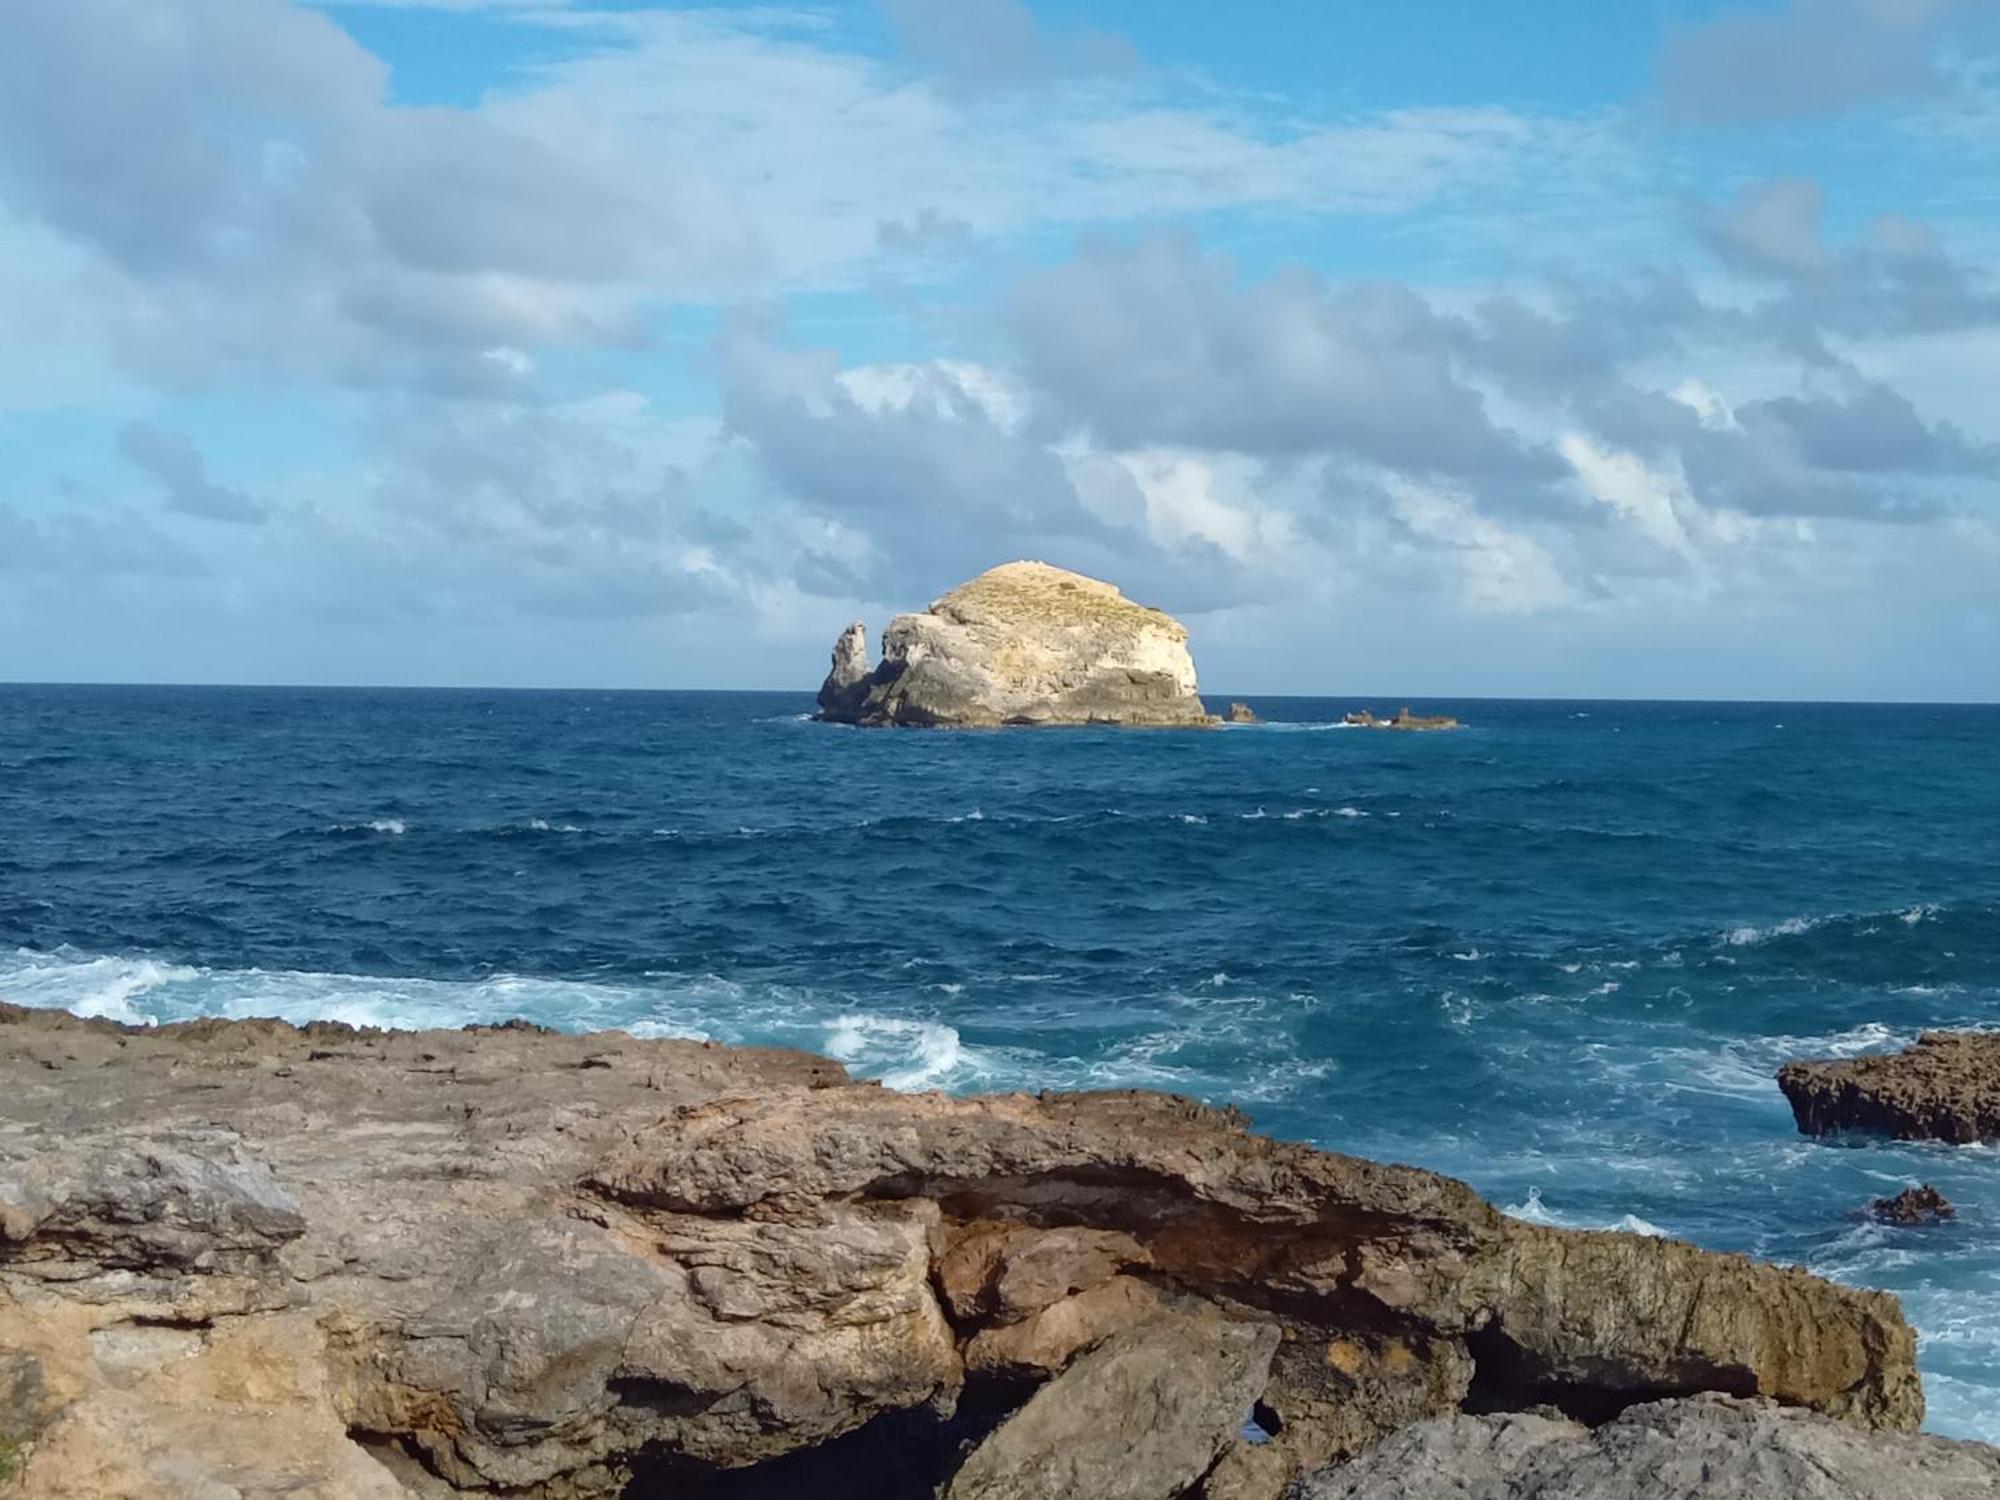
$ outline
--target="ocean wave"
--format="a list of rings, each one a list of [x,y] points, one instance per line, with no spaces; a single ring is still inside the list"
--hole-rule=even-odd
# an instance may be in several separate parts
[[[1523,1202],[1503,1207],[1502,1211],[1515,1219],[1547,1227],[1620,1231],[1652,1238],[1671,1238],[1668,1231],[1634,1214],[1626,1213],[1614,1219],[1596,1218],[1553,1210],[1544,1202],[1541,1187],[1531,1185]]]
[[[339,835],[374,834],[393,836],[403,836],[407,831],[407,824],[402,818],[384,817],[363,822],[331,824],[322,829],[323,833]]]
[[[754,987],[715,975],[661,974],[639,982],[604,982],[504,974],[459,980],[256,969],[227,970],[172,963],[149,957],[20,950],[0,959],[0,996],[24,1005],[149,1026],[209,1016],[232,1018],[272,1017],[302,1024],[319,1019],[388,1030],[452,1029],[522,1017],[567,1031],[622,1030],[638,1037],[710,1040],[741,1045],[783,1045],[824,1052],[894,1089],[967,1085],[978,1076],[980,1058],[943,1022],[854,1013],[841,996],[808,994],[787,986]]]
[[[1767,925],[1739,925],[1726,928],[1716,937],[1719,947],[1757,947],[1810,934],[1837,933],[1852,937],[1886,935],[1900,928],[1975,922],[1982,932],[1990,931],[1995,909],[1985,904],[1953,905],[1936,902],[1921,902],[1909,906],[1884,909],[1795,915]]]
[[[1766,927],[1740,926],[1725,930],[1720,940],[1727,946],[1737,947],[1758,945],[1780,937],[1796,936],[1809,931],[1819,923],[1816,919],[1797,915]]]
[[[976,1070],[976,1061],[964,1046],[957,1029],[939,1022],[866,1014],[848,1014],[825,1023],[823,1049],[826,1054],[893,1089],[911,1091],[941,1088],[957,1073]]]

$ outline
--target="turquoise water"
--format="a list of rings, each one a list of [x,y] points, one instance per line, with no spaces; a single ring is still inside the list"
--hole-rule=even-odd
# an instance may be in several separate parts
[[[1356,700],[1250,700],[1273,723],[1206,733],[857,731],[807,723],[805,695],[408,692],[0,687],[0,997],[140,1022],[219,1013],[429,1026],[525,1015],[549,1024],[804,1045],[900,1088],[1160,1087],[1238,1103],[1271,1132],[1455,1173],[1526,1218],[1673,1234],[1897,1291],[1918,1328],[1935,1429],[2000,1440],[2000,1154],[1989,1148],[1810,1143],[1798,1137],[1770,1075],[1787,1056],[1886,1049],[1930,1026],[2000,1025],[2000,708],[1497,702],[1412,705],[1464,714],[1458,735],[1388,735],[1335,727]],[[1952,1227],[1895,1231],[1854,1217],[1868,1199],[1921,1178],[1961,1205]]]

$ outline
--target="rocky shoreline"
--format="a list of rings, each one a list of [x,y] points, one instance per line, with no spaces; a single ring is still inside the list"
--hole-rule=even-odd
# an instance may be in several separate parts
[[[1382,1438],[1495,1419],[1571,1424],[1541,1436],[1590,1448],[1589,1428],[1660,1402],[1706,1431],[1731,1421],[1689,1403],[1720,1392],[1812,1448],[1894,1457],[1923,1416],[1911,1331],[1891,1297],[1666,1240],[1540,1227],[1505,1217],[1460,1182],[1258,1137],[1236,1114],[1150,1093],[959,1098],[892,1093],[807,1054],[506,1027],[400,1034],[263,1021],[203,1021],[148,1030],[0,1006],[0,1432],[20,1496],[526,1497],[824,1495],[1273,1500],[1303,1482],[1306,1494],[1421,1495],[1410,1488],[1329,1488]]]

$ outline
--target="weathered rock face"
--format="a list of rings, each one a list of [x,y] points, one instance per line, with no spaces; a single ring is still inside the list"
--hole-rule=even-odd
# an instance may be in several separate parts
[[[1861,1429],[1914,1427],[1922,1412],[1910,1331],[1890,1298],[1670,1242],[1519,1224],[1449,1179],[1261,1139],[1232,1114],[1160,1095],[912,1097],[849,1082],[838,1065],[803,1055],[511,1027],[411,1034],[212,1020],[146,1031],[0,1005],[0,1439],[26,1454],[14,1492],[26,1497],[499,1495],[560,1500],[620,1494],[930,1496],[970,1461],[962,1493],[998,1495],[1041,1464],[1075,1412],[1142,1414],[1161,1338],[1200,1344],[1199,1412],[1179,1409],[1153,1474],[1187,1476],[1209,1500],[1275,1500],[1301,1468],[1347,1456],[1422,1417],[1553,1404],[1593,1420],[1660,1396],[1715,1389],[1823,1410]],[[1261,1445],[1231,1439],[1253,1399],[1276,1436]],[[1062,1387],[1034,1416],[1037,1381]]]
[[[926,612],[897,616],[883,636],[883,660],[859,682],[852,675],[856,652],[865,666],[865,634],[852,625],[836,646],[834,672],[820,692],[820,718],[866,725],[964,726],[1112,724],[1146,726],[1195,726],[1215,723],[1199,697],[1186,629],[1167,614],[1132,603],[1109,584],[1038,562],[1014,562],[994,568],[938,599]]]
[[[1052,1380],[971,1454],[952,1482],[945,1500],[1156,1500],[1183,1495],[1207,1474],[1221,1454],[1236,1440],[1246,1415],[1263,1391],[1280,1331],[1270,1322],[1227,1319],[1210,1309],[1199,1313],[1162,1312],[1108,1339]]]
[[[833,721],[850,721],[857,715],[867,694],[870,674],[865,624],[858,621],[851,624],[837,640],[832,652],[830,670],[817,695],[818,710],[821,717]]]
[[[1792,1108],[1801,1133],[1824,1135],[1846,1130],[1881,1132],[1899,1139],[1934,1139],[1963,1144],[2000,1137],[2000,1033],[1929,1032],[1900,1054],[1789,1062],[1778,1072],[1778,1081]]]
[[[2000,1449],[1925,1436],[1871,1437],[1819,1417],[1758,1402],[1704,1396],[1633,1407],[1595,1430],[1564,1420],[1526,1414],[1436,1417],[1394,1436],[1354,1462],[1314,1476],[1296,1487],[1292,1500],[1607,1500],[1888,1500],[1991,1500],[2000,1494]]]

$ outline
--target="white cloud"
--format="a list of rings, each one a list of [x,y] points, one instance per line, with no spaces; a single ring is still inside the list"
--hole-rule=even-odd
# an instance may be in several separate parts
[[[1419,548],[1445,555],[1457,569],[1459,595],[1472,609],[1505,614],[1531,614],[1575,603],[1580,597],[1550,553],[1532,537],[1507,529],[1478,511],[1468,496],[1443,486],[1393,479],[1387,485],[1391,513]]]

